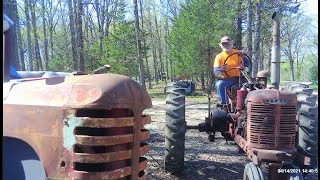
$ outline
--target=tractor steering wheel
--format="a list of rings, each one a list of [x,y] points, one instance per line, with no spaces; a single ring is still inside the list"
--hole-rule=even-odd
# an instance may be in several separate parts
[[[242,70],[241,66],[242,67],[243,67],[244,63],[242,58],[241,60],[241,64],[240,68],[239,66],[235,67],[228,67],[228,70],[224,70],[225,74],[228,76],[230,76],[226,73],[234,69],[237,69]],[[246,57],[248,61],[249,65],[248,64],[249,72],[251,72],[252,68],[251,58],[246,54],[245,53],[243,58]],[[240,58],[240,53],[238,52],[237,52],[230,54],[226,59],[225,58],[224,65],[227,65],[227,61],[230,57],[234,55],[238,55],[238,61]]]

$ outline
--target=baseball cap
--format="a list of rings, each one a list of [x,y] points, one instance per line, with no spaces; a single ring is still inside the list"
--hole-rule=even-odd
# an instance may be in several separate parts
[[[231,37],[227,36],[223,36],[225,37],[222,37],[220,41],[221,43],[224,42],[228,42],[232,41]]]

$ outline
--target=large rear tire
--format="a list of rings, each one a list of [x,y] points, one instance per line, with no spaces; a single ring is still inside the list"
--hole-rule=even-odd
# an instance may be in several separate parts
[[[184,168],[184,162],[185,140],[186,127],[185,114],[185,88],[180,84],[174,82],[169,84],[166,89],[167,96],[166,97],[166,116],[165,139],[165,160],[164,162],[166,170],[174,174],[178,174],[182,172]]]
[[[311,158],[311,168],[317,167],[318,153],[318,113],[317,96],[313,95],[313,90],[306,85],[299,83],[289,83],[285,88],[285,90],[295,93],[297,96],[297,120],[299,128],[297,133],[298,135],[297,151],[302,154]]]

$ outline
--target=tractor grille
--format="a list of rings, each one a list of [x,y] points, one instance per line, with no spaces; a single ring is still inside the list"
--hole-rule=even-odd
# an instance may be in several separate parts
[[[149,146],[143,142],[149,138],[149,131],[142,128],[143,125],[151,122],[151,118],[148,116],[143,116],[139,119],[134,115],[133,111],[126,109],[98,110],[85,109],[80,109],[76,111],[76,119],[79,125],[75,126],[74,131],[75,144],[73,145],[72,166],[73,166],[71,179],[132,179],[132,176],[138,177],[138,179],[146,179],[144,170],[147,166],[147,159],[142,156],[149,151]],[[136,129],[140,130],[137,132],[133,131]]]
[[[249,116],[248,127],[250,131],[248,134],[249,143],[250,143],[252,147],[259,148],[270,149],[274,149],[293,148],[295,141],[296,117],[296,106],[273,104],[262,104],[248,103],[248,112]]]

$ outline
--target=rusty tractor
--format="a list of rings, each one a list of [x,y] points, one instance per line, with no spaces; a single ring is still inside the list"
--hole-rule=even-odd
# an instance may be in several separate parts
[[[272,17],[273,21],[273,36],[272,59],[271,73],[267,71],[259,71],[255,79],[249,77],[244,71],[240,70],[239,84],[225,90],[229,100],[229,106],[210,108],[210,95],[209,98],[208,117],[205,118],[205,122],[200,123],[196,126],[187,126],[185,119],[185,103],[184,86],[177,83],[172,83],[167,86],[165,142],[165,169],[175,174],[182,173],[184,166],[185,134],[187,129],[198,129],[199,131],[208,133],[208,138],[210,142],[215,141],[215,133],[219,131],[225,139],[236,143],[240,151],[244,152],[252,162],[248,163],[245,167],[243,175],[243,179],[255,180],[270,179],[303,179],[308,173],[317,171],[318,149],[317,150],[318,140],[318,119],[317,98],[312,95],[312,89],[307,87],[306,85],[293,83],[287,85],[283,90],[279,90],[280,76],[280,25],[278,16],[275,12]],[[271,76],[272,87],[267,87],[267,80]],[[268,173],[263,173],[262,167],[266,167]],[[228,56],[239,55],[236,53]]]
[[[149,131],[143,128],[145,124],[151,123],[151,118],[142,114],[143,110],[152,106],[150,96],[138,83],[123,75],[104,73],[104,69],[110,68],[110,66],[105,66],[90,74],[82,73],[27,72],[19,74],[25,78],[15,79],[10,79],[9,69],[10,65],[11,47],[12,38],[11,29],[3,33],[4,54],[3,59],[4,67],[3,118],[3,179],[30,180],[43,179],[81,179],[86,180],[109,179],[147,179],[144,171],[147,166],[147,160],[143,155],[149,151],[149,147],[145,142],[149,137]]]

